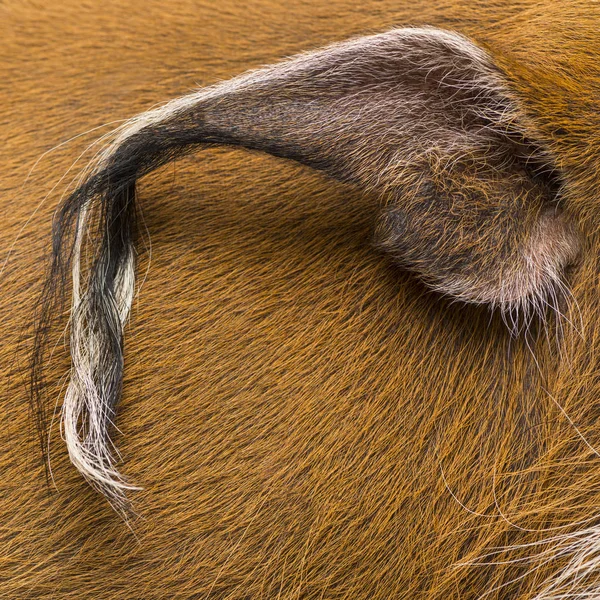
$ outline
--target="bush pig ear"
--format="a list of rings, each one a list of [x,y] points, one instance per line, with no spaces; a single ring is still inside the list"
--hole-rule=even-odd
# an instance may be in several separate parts
[[[231,144],[299,161],[381,198],[382,206],[377,238],[380,247],[434,288],[465,301],[487,303],[507,309],[536,306],[560,284],[562,270],[578,254],[577,232],[557,206],[560,183],[553,160],[536,138],[504,76],[487,53],[461,35],[431,28],[405,28],[335,44],[200,90],[135,117],[118,128],[86,172],[87,178],[63,203],[55,217],[52,265],[43,294],[32,362],[32,401],[38,413],[42,435],[45,430],[42,395],[48,326],[65,292],[61,284],[70,273],[74,282],[71,322],[72,372],[62,409],[63,431],[71,460],[87,480],[120,511],[127,512],[126,490],[131,486],[117,473],[110,433],[121,392],[123,372],[123,328],[130,310],[135,282],[136,180],[176,157],[205,145]],[[90,232],[92,259],[89,269],[80,268],[80,250],[84,232]]]

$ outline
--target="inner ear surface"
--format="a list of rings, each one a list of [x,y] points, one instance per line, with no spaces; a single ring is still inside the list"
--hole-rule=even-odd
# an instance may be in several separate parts
[[[579,236],[574,224],[559,206],[560,183],[556,169],[536,156],[529,161],[518,154],[524,147],[517,147],[517,152],[507,144],[504,154],[484,152],[478,157],[463,157],[452,163],[443,160],[423,167],[422,176],[416,187],[399,192],[398,198],[388,204],[380,220],[377,235],[377,244],[403,266],[417,272],[430,287],[464,301],[491,304],[505,310],[527,307],[542,301],[561,284],[564,269],[576,260],[580,246]]]

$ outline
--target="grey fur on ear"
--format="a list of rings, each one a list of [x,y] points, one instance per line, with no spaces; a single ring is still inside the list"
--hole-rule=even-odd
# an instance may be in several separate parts
[[[578,253],[577,233],[569,220],[558,212],[559,178],[550,156],[533,134],[503,74],[486,52],[459,34],[432,28],[405,28],[335,44],[200,90],[131,119],[116,130],[108,144],[88,170],[88,176],[60,207],[54,225],[53,261],[43,296],[32,364],[32,399],[40,417],[40,431],[45,431],[42,395],[42,376],[49,323],[64,291],[60,284],[71,273],[74,283],[71,330],[72,372],[61,415],[70,458],[85,478],[124,514],[130,507],[125,493],[131,486],[118,473],[109,435],[121,393],[123,373],[123,329],[130,310],[135,282],[136,181],[154,169],[203,145],[225,144],[257,150],[301,162],[381,198],[382,214],[377,237],[382,248],[434,288],[463,300],[500,306],[504,310],[533,306],[561,285],[562,270]],[[80,251],[84,233],[94,219],[98,226],[89,245],[97,251],[87,276],[80,269]]]
[[[580,250],[580,235],[574,224],[557,204],[558,188],[543,178],[527,172],[513,156],[494,156],[488,151],[480,159],[481,163],[470,170],[468,164],[472,157],[464,156],[438,174],[442,178],[436,186],[430,181],[416,186],[407,203],[393,203],[382,213],[377,234],[378,245],[402,265],[416,272],[433,289],[465,302],[490,305],[510,314],[514,327],[518,328],[518,318],[527,323],[534,312],[544,312],[546,305],[564,292],[563,276],[565,268],[575,262]]]

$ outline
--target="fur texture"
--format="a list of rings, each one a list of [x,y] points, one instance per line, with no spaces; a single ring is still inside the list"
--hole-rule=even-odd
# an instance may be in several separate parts
[[[507,81],[488,55],[463,36],[435,28],[406,28],[350,40],[262,69],[178,99],[129,120],[111,134],[55,216],[52,264],[41,302],[41,316],[35,338],[32,370],[33,400],[45,433],[41,394],[48,324],[64,294],[65,270],[72,271],[71,352],[73,364],[61,415],[65,439],[73,465],[120,511],[127,511],[126,484],[115,469],[110,437],[121,393],[123,372],[123,328],[129,315],[135,287],[136,189],[139,178],[198,147],[219,144],[235,145],[298,161],[383,200],[386,206],[379,234],[381,248],[389,251],[399,264],[412,268],[430,285],[461,300],[498,306],[504,312],[522,308],[527,315],[560,286],[564,269],[575,261],[580,246],[573,226],[558,210],[559,180],[550,157],[526,126],[528,119],[509,90]],[[88,275],[83,274],[82,247],[89,226],[98,229]],[[89,224],[96,207],[98,226]]]
[[[306,168],[270,157],[213,149],[144,180],[141,186],[142,228],[152,239],[152,264],[132,314],[118,440],[130,479],[145,488],[133,496],[142,520],[132,523],[137,539],[70,468],[55,422],[49,444],[53,478],[60,492],[47,497],[35,449],[27,446],[30,432],[20,367],[30,349],[30,337],[23,337],[44,270],[39,258],[47,247],[49,218],[56,199],[46,201],[25,227],[3,271],[6,388],[4,419],[2,594],[7,597],[170,597],[523,598],[594,597],[599,587],[596,573],[598,489],[595,322],[597,315],[597,107],[594,102],[598,88],[596,19],[589,4],[454,4],[419,7],[332,7],[252,5],[244,12],[178,3],[167,15],[156,5],[139,15],[115,6],[47,9],[43,19],[25,6],[6,6],[5,66],[13,86],[5,104],[5,254],[36,205],[98,133],[76,140],[42,159],[24,185],[29,169],[42,152],[96,123],[111,122],[186,91],[191,63],[206,83],[332,40],[406,23],[434,25],[462,32],[487,49],[529,121],[523,126],[553,174],[531,193],[538,210],[524,214],[522,250],[537,248],[533,261],[560,253],[560,268],[572,260],[571,231],[583,231],[581,261],[569,276],[571,300],[554,308],[564,314],[561,332],[532,322],[528,335],[512,336],[498,314],[481,307],[448,303],[370,247],[380,201],[349,183],[336,183]],[[69,358],[59,343],[48,375],[46,412],[51,418]],[[390,226],[419,216],[395,209],[379,225],[379,244],[390,246]],[[416,265],[403,248],[401,259],[429,282],[427,267],[436,275],[438,259]],[[158,22],[177,37],[154,37],[146,24]],[[126,281],[128,260],[112,273],[115,281]],[[53,348],[61,332],[59,328],[48,330]],[[138,271],[144,275],[150,253],[144,253]],[[130,303],[126,294],[116,297],[117,306]],[[474,185],[468,170],[457,173]]]

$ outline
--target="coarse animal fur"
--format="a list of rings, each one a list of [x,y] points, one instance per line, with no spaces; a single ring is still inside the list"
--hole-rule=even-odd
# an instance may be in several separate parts
[[[597,183],[600,151],[598,5],[588,2],[392,3],[356,5],[336,3],[275,5],[150,4],[140,13],[117,3],[77,7],[66,2],[43,9],[11,2],[4,6],[5,97],[3,162],[5,343],[1,522],[0,593],[7,598],[600,598],[600,542],[595,321],[598,312]],[[33,414],[27,406],[28,356],[33,356]],[[49,256],[50,218],[57,202],[53,256]],[[32,308],[41,291],[43,301],[32,324]],[[45,284],[44,255],[53,265]],[[50,494],[40,453],[47,459]],[[68,458],[94,487],[88,489]],[[32,433],[38,423],[42,453]]]

